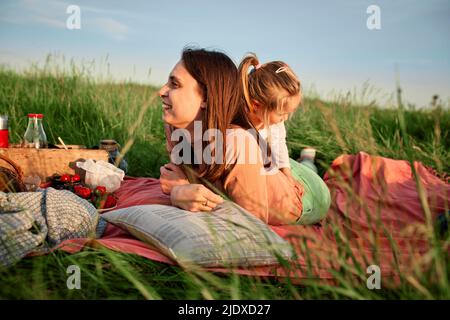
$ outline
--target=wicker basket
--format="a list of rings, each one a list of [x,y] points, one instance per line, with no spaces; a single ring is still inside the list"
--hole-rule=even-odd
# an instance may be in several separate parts
[[[1,162],[6,162],[12,169],[7,168],[0,164],[0,191],[5,192],[22,192],[27,190],[23,181],[23,172],[19,166],[11,159],[4,155],[0,154],[0,158]]]
[[[80,149],[71,149],[67,150],[63,149],[46,149],[24,148],[12,148],[0,148],[0,155],[5,156],[14,161],[17,166],[20,167],[23,173],[23,179],[25,183],[28,177],[39,176],[42,182],[46,181],[50,177],[54,174],[62,175],[65,174],[74,174],[74,170],[68,164],[86,159],[103,160],[107,162],[108,160],[108,152],[104,150]]]

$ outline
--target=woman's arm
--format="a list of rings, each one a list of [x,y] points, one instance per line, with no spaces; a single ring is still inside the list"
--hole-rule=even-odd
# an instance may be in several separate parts
[[[184,172],[181,167],[171,162],[160,167],[160,182],[162,191],[167,194],[170,194],[173,187],[179,185],[190,184]],[[174,146],[171,140],[171,136],[173,129],[171,126],[165,123],[164,126],[164,130],[166,138],[166,149],[168,153],[170,160],[171,158],[171,153]]]
[[[170,194],[173,187],[178,185],[182,185],[189,184],[189,181],[183,171],[180,167],[172,163],[168,163],[160,167],[160,182],[162,191],[167,194]]]
[[[160,178],[161,187],[165,193],[170,194],[171,203],[173,205],[192,212],[203,211],[211,211],[223,202],[223,198],[213,192],[201,184],[190,184],[188,179],[185,173],[180,166],[176,165],[171,162],[171,163],[165,165],[160,168],[161,175]],[[170,125],[164,123],[164,128],[166,139],[166,148],[171,160],[172,159],[171,155],[174,145],[171,140],[171,136],[173,129]]]

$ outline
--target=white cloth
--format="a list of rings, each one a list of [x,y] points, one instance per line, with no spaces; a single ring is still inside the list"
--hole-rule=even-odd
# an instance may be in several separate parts
[[[289,155],[287,146],[286,141],[286,131],[284,121],[276,124],[271,125],[267,128],[264,128],[258,131],[262,138],[268,143],[269,135],[269,129],[270,131],[270,139],[271,157],[274,164],[278,169],[285,168],[290,168]]]

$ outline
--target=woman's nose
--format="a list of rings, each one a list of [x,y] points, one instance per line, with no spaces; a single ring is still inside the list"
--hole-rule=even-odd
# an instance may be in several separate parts
[[[168,88],[166,83],[159,91],[159,96],[162,97],[166,96],[167,94]]]

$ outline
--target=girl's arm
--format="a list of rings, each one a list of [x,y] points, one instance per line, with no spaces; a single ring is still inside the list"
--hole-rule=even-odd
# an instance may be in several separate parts
[[[282,170],[286,175],[290,176],[290,165],[289,154],[286,141],[286,131],[285,126],[283,121],[278,124],[274,125],[274,132],[273,151],[276,163],[279,169],[285,169],[287,170]]]
[[[172,187],[179,185],[189,184],[189,181],[185,173],[181,167],[171,162],[160,167],[160,182],[162,191],[166,194],[171,194]],[[173,149],[173,143],[171,140],[171,135],[173,128],[169,125],[165,123],[164,128],[166,139],[166,149],[168,153],[170,160],[171,158],[171,153]]]
[[[301,200],[304,190],[302,185],[292,179],[292,181],[283,173],[278,170],[271,172],[266,172],[263,165],[259,147],[256,141],[252,135],[243,129],[235,129],[231,135],[227,136],[227,154],[230,153],[232,162],[236,162],[224,180],[224,188],[229,196],[238,204],[243,207],[268,224],[277,225],[294,223],[300,218],[302,210],[302,204]],[[229,144],[229,139],[237,138],[237,142]],[[242,143],[242,137],[245,137],[246,143]],[[257,161],[250,161],[253,156]]]
[[[285,175],[288,177],[292,177],[291,169],[287,167],[283,168],[281,168],[280,171]]]

